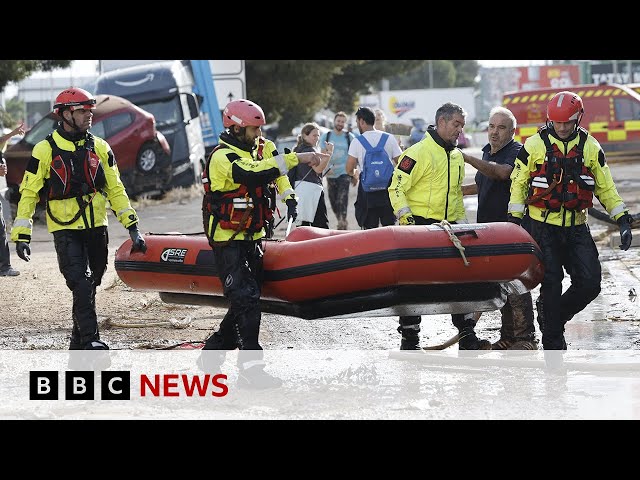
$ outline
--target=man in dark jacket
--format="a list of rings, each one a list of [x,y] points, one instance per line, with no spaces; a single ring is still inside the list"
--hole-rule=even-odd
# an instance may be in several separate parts
[[[488,144],[484,145],[482,159],[478,159],[463,152],[464,161],[478,170],[474,184],[463,185],[463,195],[478,194],[477,223],[508,222],[507,213],[511,185],[510,176],[522,144],[514,140],[516,120],[512,112],[504,107],[499,106],[493,108],[490,113],[488,131]],[[500,309],[502,322],[499,340],[491,345],[493,350],[533,350],[537,349],[533,319],[533,306],[531,292],[520,294],[509,294],[505,305]],[[480,318],[481,312],[476,312],[476,319]]]

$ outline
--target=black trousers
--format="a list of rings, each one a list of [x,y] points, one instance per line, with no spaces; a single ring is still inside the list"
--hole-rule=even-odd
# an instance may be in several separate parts
[[[466,328],[474,329],[476,322],[473,317],[473,313],[468,313],[464,314],[451,314],[452,322],[457,329],[461,331]],[[403,327],[419,325],[421,322],[421,316],[399,316],[399,323],[402,328]],[[429,225],[440,222],[440,220],[426,218],[414,215],[414,219],[417,225]],[[416,333],[419,329],[415,329]],[[455,221],[450,223],[456,223]]]
[[[11,266],[10,257],[10,253],[8,241],[8,233],[6,229],[6,224],[4,218],[2,202],[0,199],[0,271],[9,269]]]
[[[255,365],[263,364],[263,352],[259,340],[261,313],[259,302],[261,294],[262,274],[262,255],[259,248],[261,241],[231,241],[227,246],[217,246],[213,248],[216,269],[223,286],[223,294],[230,301],[230,306],[217,331],[206,340],[203,350],[233,350],[237,348],[241,350],[238,359],[238,365],[245,369]]]
[[[365,192],[359,182],[357,199],[354,205],[356,217],[359,225],[363,230],[376,228],[380,226],[390,226],[396,224],[396,218],[387,191]]]
[[[541,248],[545,270],[541,288],[541,294],[543,298],[544,326],[542,340],[544,350],[566,350],[566,343],[564,338],[565,324],[581,311],[599,295],[601,288],[601,268],[598,251],[587,224],[563,227],[543,223],[532,219],[528,231]],[[571,286],[562,294],[562,283],[564,276],[563,267],[570,276]]]
[[[82,230],[62,230],[53,232],[54,242],[59,268],[73,297],[72,315],[73,321],[73,326],[71,338],[72,343],[82,346],[92,341],[100,339],[99,335],[95,302],[96,288],[100,285],[107,267],[108,253],[108,235],[107,226]]]
[[[318,205],[315,216],[313,222],[301,222],[301,226],[313,226],[313,227],[329,229],[329,224],[328,213],[325,201],[324,190],[319,197]]]

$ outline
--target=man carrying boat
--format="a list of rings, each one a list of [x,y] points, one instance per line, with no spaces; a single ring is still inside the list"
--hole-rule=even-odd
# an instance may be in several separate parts
[[[461,106],[447,102],[438,109],[435,116],[435,125],[429,125],[423,139],[406,150],[399,158],[388,190],[391,203],[400,225],[430,225],[445,220],[450,223],[467,223],[461,186],[465,175],[465,167],[461,151],[456,148],[458,136],[462,133],[467,114]],[[488,340],[478,339],[474,330],[476,321],[472,312],[465,314],[452,314],[453,323],[459,331],[459,350],[487,350],[492,348]],[[400,350],[420,350],[419,339],[421,316],[400,316],[398,332],[402,335]]]
[[[621,249],[626,251],[632,243],[631,223],[632,217],[617,191],[603,151],[598,141],[579,125],[584,113],[581,96],[569,91],[562,91],[553,96],[548,104],[546,125],[526,140],[517,157],[511,177],[511,189],[508,209],[509,221],[520,224],[526,212],[531,219],[527,229],[542,251],[545,272],[541,287],[543,319],[541,323],[543,350],[567,350],[567,344],[564,337],[565,324],[599,295],[601,288],[601,268],[598,251],[587,223],[588,208],[592,207],[594,194],[620,227]],[[571,276],[571,286],[563,293],[564,269]]]
[[[204,169],[202,179],[205,192],[202,205],[204,229],[212,249],[217,274],[222,283],[224,296],[230,301],[230,307],[219,327],[206,341],[197,363],[201,369],[208,372],[219,372],[225,357],[225,351],[238,348],[239,387],[258,389],[279,387],[282,381],[264,371],[263,351],[259,341],[261,315],[259,300],[261,295],[262,245],[266,227],[273,218],[272,205],[267,194],[269,183],[287,180],[286,172],[300,163],[316,166],[329,155],[314,152],[280,154],[259,159],[254,154],[257,138],[261,136],[261,126],[266,124],[264,112],[259,105],[241,98],[226,105],[223,114],[223,124],[226,130],[220,134],[220,143],[213,151]],[[290,193],[283,190],[283,200],[288,204],[288,217],[294,217],[297,202],[292,189]]]

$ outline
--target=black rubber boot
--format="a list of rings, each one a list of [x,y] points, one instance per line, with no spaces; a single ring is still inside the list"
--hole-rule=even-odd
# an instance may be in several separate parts
[[[545,322],[543,306],[543,297],[541,293],[540,294],[536,300],[535,305],[536,303],[537,318],[539,327],[541,334],[544,334],[544,328]]]
[[[69,355],[68,368],[74,370],[93,370],[95,371],[104,370],[110,367],[111,363],[108,345],[100,340],[94,340],[85,343],[80,350],[73,350]]]
[[[281,379],[271,375],[265,371],[263,364],[245,369],[241,369],[238,375],[237,386],[240,388],[254,390],[261,390],[277,388],[281,387],[283,383]]]
[[[452,321],[454,325],[459,331],[459,350],[491,350],[491,342],[484,339],[478,339],[475,333],[474,328],[476,323],[473,313],[469,313],[465,314],[452,314]]]
[[[224,362],[226,357],[226,351],[222,350],[207,350],[203,349],[196,361],[198,368],[205,373],[216,374],[221,373],[221,366]]]
[[[400,350],[423,350],[420,346],[420,340],[419,336],[420,326],[418,325],[408,325],[404,326],[400,325],[397,330],[402,335],[401,339]]]
[[[459,332],[460,341],[458,342],[459,346],[459,350],[491,350],[492,348],[491,342],[485,339],[479,339],[476,335],[472,327],[467,327]]]

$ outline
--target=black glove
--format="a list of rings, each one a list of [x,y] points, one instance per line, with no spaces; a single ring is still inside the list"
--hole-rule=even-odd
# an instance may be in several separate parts
[[[619,248],[624,251],[628,250],[631,245],[632,241],[632,237],[631,226],[633,220],[632,216],[627,213],[618,218],[617,222],[620,228],[620,232],[621,244]]]
[[[295,199],[291,198],[285,201],[288,208],[287,216],[287,220],[292,219],[295,221],[297,217],[298,212],[297,211],[297,207],[298,203]]]
[[[522,222],[522,219],[509,214],[508,217],[508,222],[510,222],[520,226]]]
[[[30,256],[31,252],[30,248],[29,243],[20,241],[16,243],[16,250],[19,257],[23,260],[27,262],[31,261],[30,260]]]
[[[131,252],[138,251],[145,253],[147,250],[146,242],[140,233],[136,223],[128,228],[132,242]]]

